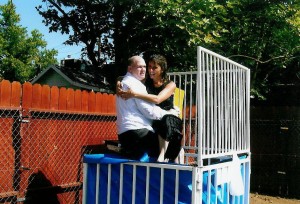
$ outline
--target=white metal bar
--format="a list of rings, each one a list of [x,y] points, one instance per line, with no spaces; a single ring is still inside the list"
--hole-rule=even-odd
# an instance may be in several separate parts
[[[205,77],[202,73],[204,70],[204,64],[205,56],[203,52],[202,51],[201,47],[198,47],[197,52],[198,50],[197,57],[198,61],[197,62],[197,66],[198,70],[197,77],[198,81],[197,82],[197,91],[198,95],[195,96],[199,99],[198,100],[197,109],[199,110],[198,115],[198,121],[199,125],[197,127],[197,136],[199,137],[198,142],[198,154],[200,153],[200,155],[198,155],[197,161],[198,166],[203,166],[203,160],[202,158],[205,152],[204,148],[200,148],[204,146],[205,142],[205,114],[205,102],[204,98],[205,94]]]
[[[242,110],[241,103],[242,99],[241,92],[241,70],[237,70],[238,73],[237,74],[238,77],[237,78],[238,87],[237,92],[237,110],[237,150],[241,150],[242,149],[241,144],[241,138],[242,134],[241,130],[242,126]]]
[[[243,145],[242,140],[243,142],[243,138],[244,132],[243,134],[244,124],[244,113],[243,109],[244,105],[244,100],[243,93],[244,95],[243,84],[243,73],[240,69],[239,72],[239,91],[239,101],[240,99],[239,106],[239,147],[238,151],[239,150],[243,149]]]
[[[246,163],[241,163],[242,169],[242,178],[244,186],[244,190],[242,199],[241,203],[242,201],[242,204],[245,204],[245,200],[244,200],[245,198],[247,186],[246,188],[246,177],[247,179],[246,170]]]
[[[146,199],[145,203],[148,204],[149,204],[149,193],[150,187],[149,189],[150,177],[150,168],[148,165],[146,168]]]
[[[199,112],[199,104],[200,102],[198,97],[194,97],[196,98],[194,107],[195,109],[195,114],[193,118],[194,122],[194,146],[196,150],[197,148],[197,152],[196,152],[198,156],[197,157],[197,161],[196,159],[198,166],[199,164],[198,159],[200,158],[199,155],[200,154],[201,154],[200,150],[199,150],[201,146],[199,146],[199,141],[201,137],[201,133],[199,132],[198,131],[198,126],[201,125],[201,121],[200,121],[198,116]],[[197,92],[199,95],[199,88],[196,87],[193,94],[197,96]],[[195,77],[197,78],[194,80],[197,80],[199,76],[196,75],[196,76],[194,74],[193,79],[193,81]]]
[[[212,138],[214,139],[212,143],[213,153],[217,153],[218,141],[218,134],[217,130],[218,120],[217,114],[218,102],[217,104],[218,100],[217,101],[218,97],[217,82],[217,63],[216,58],[213,58],[214,81],[213,87],[214,85],[214,91],[213,96],[214,94],[213,100],[214,98],[213,105],[213,112],[214,114],[213,119],[214,117],[213,126],[213,136]]]
[[[243,143],[243,149],[247,149],[247,123],[246,125],[247,121],[247,91],[247,73],[245,70],[243,77],[244,81],[243,82],[244,89],[242,90],[244,90],[243,97],[244,95],[243,100],[243,120],[244,118],[243,123],[243,141],[246,141],[244,142]]]
[[[251,166],[251,161],[250,161],[246,163],[244,163],[245,167],[245,174],[246,176],[244,184],[245,185],[245,189],[244,202],[245,204],[249,204],[250,202],[250,182]]]
[[[183,165],[176,165],[169,163],[148,163],[138,162],[140,163],[132,162],[128,162],[125,164],[123,165],[128,165],[137,166],[135,165],[142,166],[147,166],[155,168],[157,168],[161,169],[161,168],[165,169],[169,169],[176,170],[177,169],[185,171],[193,171],[193,166]]]
[[[120,180],[119,195],[119,204],[122,204],[123,192],[123,187],[124,183],[123,185],[124,177],[124,164],[120,164]]]
[[[207,170],[209,171],[206,173],[208,173],[207,178],[208,176],[207,181],[207,190],[206,188],[207,192],[207,201],[206,199],[207,202],[205,203],[210,203],[211,199],[211,193],[212,189],[211,184],[211,170]]]
[[[192,204],[202,203],[202,190],[203,175],[202,168],[196,167],[194,167],[192,173],[192,200],[191,198]]]
[[[211,105],[212,96],[211,85],[211,73],[209,72],[210,73],[206,74],[206,80],[207,80],[206,84],[207,92],[206,96],[207,104],[207,123],[207,131],[205,136],[206,140],[207,153],[205,154],[211,154],[210,149],[211,151],[210,144],[212,124],[212,120],[214,119],[211,118],[212,114]],[[210,61],[211,55],[209,55],[206,53],[205,52],[206,56],[206,66],[210,69]]]
[[[97,164],[96,167],[96,191],[95,196],[96,196],[95,198],[96,204],[100,203],[99,202],[99,189],[100,181],[99,183],[100,179],[100,164]]]
[[[213,154],[211,154],[203,155],[203,159],[207,159],[218,158],[226,156],[229,156],[235,154],[249,154],[249,151],[247,150],[243,150],[237,151],[233,150],[231,151],[227,151],[223,153]]]
[[[88,182],[87,178],[88,174],[87,176],[88,163],[83,163],[83,183],[82,198],[82,204],[86,204],[87,202],[87,188]]]
[[[234,120],[233,116],[234,118],[233,110],[234,112],[233,105],[233,67],[232,69],[233,65],[231,63],[230,65],[230,69],[229,76],[230,74],[229,87],[229,100],[230,108],[229,106],[230,114],[230,123],[229,127],[230,131],[230,134],[228,135],[230,138],[229,150],[233,150],[233,140],[234,134],[233,130],[234,126]]]
[[[189,75],[190,81],[190,87],[189,102],[189,146],[193,145],[192,144],[191,141],[192,143],[192,119],[191,121],[192,115],[192,105],[193,107],[192,100],[192,93],[191,89],[192,85],[191,86],[192,82],[192,75]],[[187,88],[186,85],[185,88]]]
[[[135,202],[136,196],[136,176],[137,178],[136,171],[136,165],[133,165],[133,175],[132,190],[132,204],[133,204],[137,203]]]
[[[225,97],[224,90],[224,86],[225,70],[224,61],[222,60],[220,64],[222,71],[220,74],[221,74],[220,82],[221,86],[220,84],[221,89],[220,94],[220,114],[221,112],[220,117],[220,135],[221,139],[220,144],[221,142],[220,146],[221,148],[220,153],[224,152],[225,146],[225,127],[224,123],[225,119],[225,115],[224,110],[225,112],[224,103],[224,95]]]
[[[225,141],[226,139],[225,145],[226,143],[225,151],[227,152],[230,148],[230,120],[231,122],[230,113],[230,85],[230,65],[227,61],[226,63],[227,69],[225,81],[226,81],[225,88],[226,90],[225,103],[224,105],[226,110],[225,115],[225,121],[224,121],[226,125],[226,132]]]
[[[218,189],[217,179],[218,175],[219,177],[218,172],[216,168],[214,176],[214,183],[213,184],[216,190],[216,195],[214,201],[214,203],[217,203],[217,187]]]
[[[183,136],[184,134],[183,142],[183,146],[190,146],[190,122],[188,118],[187,117],[190,113],[188,109],[187,111],[187,100],[189,96],[187,94],[187,90],[186,92],[187,86],[187,76],[189,76],[185,74],[183,77],[185,82],[183,86],[184,87],[180,87],[184,90],[185,95],[184,99],[183,112],[183,118],[182,116],[183,122]]]
[[[221,86],[220,81],[221,77],[220,68],[220,61],[221,60],[217,59],[217,67],[219,72],[217,78],[218,78],[217,83],[217,100],[216,98],[217,104],[217,122],[216,126],[217,130],[216,131],[217,137],[216,152],[214,153],[220,153],[221,148],[217,148],[220,146],[221,147],[222,145],[221,140],[222,142],[221,126],[222,122],[221,117]]]
[[[236,77],[236,73],[235,66],[231,65],[233,66],[232,69],[232,117],[233,115],[232,122],[232,146],[231,148],[234,152],[237,148],[237,115],[236,111],[237,107],[236,106],[237,102],[236,97],[236,82],[237,84]]]
[[[179,203],[178,202],[179,192],[179,170],[175,170],[176,174],[175,175],[175,204]]]
[[[184,135],[188,134],[186,132],[186,127],[185,129],[186,125],[186,102],[187,104],[186,100],[184,100],[183,109],[182,117],[183,119],[183,135]],[[184,88],[183,88],[185,95],[185,99],[187,94],[186,92],[186,89],[187,83],[184,83]],[[187,82],[187,76],[185,73],[184,77],[184,81]],[[183,143],[185,146],[186,142],[186,137],[184,137],[183,140],[184,140]],[[190,131],[189,134],[191,134]],[[190,138],[190,137],[191,136],[187,137]],[[181,88],[182,90],[182,87]],[[190,146],[190,143],[189,144]]]
[[[247,70],[247,78],[246,83],[247,81],[246,90],[246,112],[247,110],[246,119],[247,135],[247,148],[250,152],[250,70]]]
[[[161,172],[160,177],[160,204],[163,204],[164,188],[164,170],[162,167],[160,174]]]
[[[231,166],[232,162],[233,161],[231,161],[227,162],[220,163],[214,164],[210,164],[212,165],[202,167],[202,171],[206,171],[222,168],[226,168],[230,166]],[[242,159],[241,158],[240,163],[248,163],[250,162],[250,158],[248,157],[249,158]]]
[[[108,164],[108,174],[107,189],[107,204],[108,204],[112,203],[110,202],[111,190],[111,175],[112,173],[111,168],[111,164]]]

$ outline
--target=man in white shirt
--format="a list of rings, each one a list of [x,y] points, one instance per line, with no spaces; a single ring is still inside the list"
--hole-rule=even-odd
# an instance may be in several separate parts
[[[128,156],[135,159],[139,159],[145,152],[150,156],[154,157],[158,156],[158,138],[154,131],[152,127],[152,120],[159,120],[165,115],[170,113],[153,104],[137,98],[130,98],[126,100],[122,99],[121,97],[117,96],[116,102],[117,106],[117,125],[118,137],[121,144],[122,148],[126,152]],[[143,58],[139,56],[134,56],[128,59],[128,70],[125,76],[122,81],[123,86],[122,89],[126,91],[129,87],[134,91],[141,93],[147,93],[145,85],[141,82],[145,79],[146,73],[146,64]]]

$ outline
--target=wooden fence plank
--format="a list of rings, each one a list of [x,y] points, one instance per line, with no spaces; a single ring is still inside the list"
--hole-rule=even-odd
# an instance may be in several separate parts
[[[59,110],[66,110],[67,93],[67,89],[63,87],[61,88],[60,89],[59,102],[58,106],[59,104],[58,108],[59,106]]]
[[[49,109],[50,107],[50,87],[48,85],[44,85],[42,88],[41,103],[41,108],[44,109]]]
[[[50,99],[50,109],[53,110],[58,110],[59,108],[59,88],[57,86],[53,86],[52,88],[51,86],[50,96],[51,94]]]
[[[109,94],[107,98],[108,102],[109,100],[108,107],[108,113],[111,114],[115,114],[116,112],[116,104],[115,95],[111,94]]]
[[[33,99],[32,102],[32,108],[37,109],[41,109],[41,103],[42,99],[41,101],[42,95],[42,86],[39,84],[35,84],[33,85],[32,94]]]
[[[24,110],[27,110],[32,107],[32,84],[28,82],[27,82],[23,84],[22,93],[22,106]]]
[[[95,111],[99,113],[103,112],[102,111],[103,103],[102,104],[103,100],[103,94],[101,93],[96,93],[96,100],[95,107],[96,105]]]
[[[81,92],[80,90],[76,90],[75,92],[74,99],[75,100],[74,103],[74,110],[77,111],[81,111]]]
[[[11,105],[11,83],[7,80],[2,80],[1,85],[1,89],[0,104],[1,106],[10,107]]]
[[[12,84],[12,91],[11,106],[14,107],[20,107],[21,99],[21,84],[18,82],[14,81]]]
[[[88,106],[89,98],[89,93],[86,91],[82,91],[81,104],[81,110],[84,112],[88,112],[88,109],[89,105]]]
[[[103,93],[102,104],[103,104],[102,107],[102,111],[100,112],[105,113],[107,114],[108,112],[108,108],[109,104],[107,104],[111,102],[108,100],[108,94],[107,93]]]
[[[67,89],[67,98],[66,105],[67,105],[66,107],[68,111],[74,111],[74,90],[72,89]]]
[[[95,94],[96,96],[95,92],[90,92],[89,95],[89,101],[88,106],[89,104],[88,111],[89,112],[93,112],[91,113],[95,112],[95,107],[96,99]]]

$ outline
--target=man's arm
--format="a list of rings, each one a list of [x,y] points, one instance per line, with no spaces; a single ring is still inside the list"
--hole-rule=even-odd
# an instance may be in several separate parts
[[[160,120],[164,115],[168,114],[172,114],[167,111],[162,109],[154,104],[141,99],[135,98],[131,98],[127,100],[134,100],[134,104],[138,107],[137,108],[146,118],[154,120]],[[123,90],[127,91],[129,87],[135,91],[147,94],[146,87],[138,82],[139,83],[134,83],[137,81],[132,81],[128,80],[124,81],[125,79],[123,81]]]
[[[171,114],[168,111],[164,110],[152,103],[150,103],[141,99],[135,99],[137,98],[131,100],[135,100],[137,107],[142,114],[147,118],[155,120],[160,120],[164,115],[169,114]]]

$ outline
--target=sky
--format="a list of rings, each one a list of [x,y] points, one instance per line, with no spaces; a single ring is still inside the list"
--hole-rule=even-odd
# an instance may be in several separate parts
[[[16,13],[20,15],[21,20],[20,22],[20,26],[25,27],[27,30],[28,35],[30,35],[31,30],[36,29],[43,34],[43,38],[47,43],[47,49],[54,49],[58,51],[58,55],[56,56],[59,61],[65,58],[69,55],[73,58],[80,58],[80,54],[81,46],[67,46],[62,44],[68,37],[67,35],[63,35],[60,33],[49,33],[49,29],[42,22],[43,18],[39,15],[35,7],[39,5],[45,5],[41,0],[12,0],[16,8]],[[0,5],[6,4],[9,0],[0,0]]]

